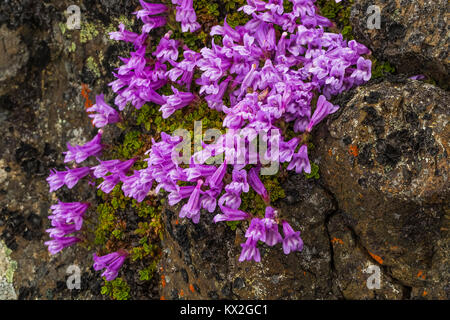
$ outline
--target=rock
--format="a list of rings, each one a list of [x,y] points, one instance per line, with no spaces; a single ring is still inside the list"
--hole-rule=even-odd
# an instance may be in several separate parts
[[[411,80],[397,82],[384,81],[353,90],[337,102],[341,105],[340,111],[328,121],[329,131],[323,126],[314,132],[315,156],[319,162],[321,174],[327,187],[336,198],[340,209],[348,216],[347,224],[355,233],[361,244],[378,264],[387,267],[390,275],[405,286],[423,288],[424,283],[436,280],[435,298],[448,298],[445,287],[448,282],[448,266],[448,249],[448,211],[450,186],[448,161],[449,145],[449,93],[431,85]],[[434,274],[435,279],[430,279],[431,270],[447,270],[443,272]],[[421,278],[426,275],[426,280]]]
[[[0,300],[12,300],[17,299],[17,295],[15,289],[13,285],[13,281],[14,273],[17,267],[17,263],[9,257],[11,252],[1,240],[0,242]]]
[[[354,2],[350,18],[356,40],[360,41],[371,49],[377,57],[388,61],[394,64],[399,72],[410,75],[425,74],[439,82],[442,86],[447,87],[450,79],[449,39],[447,17],[450,3],[446,0],[407,1],[401,0],[390,1],[378,0],[360,0]],[[368,7],[374,5],[381,9],[381,28],[369,30],[367,23],[370,15],[367,11]]]
[[[93,5],[88,1],[86,7],[81,4],[83,24],[81,30],[71,30],[63,27],[67,19],[63,12],[74,2],[68,0],[48,1],[19,0],[0,2],[0,136],[0,239],[11,252],[8,257],[18,264],[11,281],[6,284],[4,268],[0,267],[0,297],[27,299],[103,299],[99,289],[103,281],[99,273],[92,270],[92,252],[79,247],[68,248],[55,256],[50,256],[44,242],[50,239],[45,231],[50,225],[49,219],[50,207],[58,198],[62,201],[92,201],[97,192],[83,183],[72,190],[62,189],[51,195],[46,180],[51,168],[64,169],[62,152],[66,150],[66,143],[81,144],[91,139],[97,133],[85,112],[86,100],[82,95],[83,71],[87,58],[93,57],[98,69],[91,72],[89,100],[95,101],[95,95],[104,92],[108,100],[107,84],[113,80],[111,71],[119,61],[118,55],[125,56],[128,52],[125,47],[108,41],[107,32],[118,26],[118,16],[134,11],[140,1],[115,1],[109,5]],[[68,276],[65,271],[71,265],[78,265],[82,274],[82,290],[68,290],[66,283]],[[154,288],[144,288],[138,292],[140,296],[148,295]],[[85,35],[86,41],[81,43],[81,34]],[[0,252],[0,262],[5,260]],[[101,20],[108,15],[108,21]],[[105,136],[111,135],[106,129]]]
[[[353,233],[346,225],[344,214],[340,213],[332,216],[328,224],[328,228],[330,235],[333,250],[334,280],[333,284],[338,292],[341,292],[344,298],[349,300],[386,299],[401,299],[408,293],[408,289],[394,280],[381,268],[377,264],[367,251],[359,243],[357,238]]]
[[[298,203],[294,205],[283,202],[275,204],[282,216],[289,220],[294,229],[300,230],[305,246],[301,253],[284,254],[280,245],[273,247],[261,246],[262,263],[238,261],[241,249],[240,245],[244,240],[245,228],[240,227],[234,232],[226,224],[220,223],[216,225],[211,222],[212,216],[205,213],[198,225],[177,217],[178,207],[166,209],[165,234],[163,243],[164,253],[161,263],[162,276],[161,287],[161,295],[167,299],[334,299],[342,297],[332,292],[332,280],[330,243],[325,222],[329,213],[335,209],[332,197],[314,181],[307,181],[302,175],[292,175],[284,187],[288,194],[294,190],[298,192]]]
[[[19,70],[22,70],[29,60],[29,53],[27,48],[21,39],[20,34],[18,31],[9,30],[4,24],[0,29],[0,46],[0,96],[6,92],[7,88],[11,86],[10,80],[18,76]]]

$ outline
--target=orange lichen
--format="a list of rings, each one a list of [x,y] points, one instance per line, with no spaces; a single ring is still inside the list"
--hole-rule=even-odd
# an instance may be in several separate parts
[[[182,297],[184,296],[184,292],[183,289],[181,289],[179,294],[181,298]]]
[[[328,155],[331,156],[332,156],[332,151],[331,147],[328,151]]]
[[[423,294],[421,294],[425,297],[428,293],[428,292],[424,290]]]
[[[379,256],[369,251],[368,252],[374,260],[376,260],[379,264],[383,264],[383,259]]]
[[[81,94],[85,100],[85,108],[87,109],[93,106],[93,102],[90,100],[89,95],[91,91],[88,86],[87,84],[82,84],[82,89]]]
[[[165,275],[161,275],[161,284],[163,288],[166,286]]]
[[[358,154],[358,149],[356,145],[350,145],[349,148],[349,153],[355,157],[357,157],[359,153]]]
[[[422,270],[419,270],[418,275],[417,273],[417,277],[422,279],[425,280],[426,278],[426,277]]]
[[[189,289],[193,294],[195,291],[194,286],[191,284],[189,285]]]
[[[334,244],[335,243],[344,244],[343,240],[335,237],[330,241]]]
[[[161,295],[160,300],[166,300],[164,296],[162,296]]]
[[[89,95],[91,91],[89,88],[87,84],[82,84],[82,89],[81,94],[84,99],[85,99],[85,103],[84,105],[85,109],[87,109],[93,106],[95,104],[90,100]],[[92,125],[94,126],[93,120],[91,120]]]

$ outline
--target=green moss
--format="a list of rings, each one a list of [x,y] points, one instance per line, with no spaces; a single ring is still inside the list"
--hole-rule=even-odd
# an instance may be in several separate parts
[[[58,25],[63,36],[64,34],[65,36],[66,30],[67,32],[67,27],[66,23],[60,22]]]
[[[235,231],[239,224],[241,224],[242,221],[226,221],[226,224],[230,227],[232,231]]]
[[[138,131],[133,130],[126,133],[123,144],[116,149],[115,151],[117,158],[122,159],[130,159],[137,155],[140,150],[144,145],[144,141],[142,139],[142,133]]]
[[[355,0],[345,0],[339,3],[334,2],[336,1],[324,0],[318,0],[316,4],[320,9],[320,14],[325,17],[336,23],[341,33],[345,39],[350,40],[354,39],[353,34],[353,30],[350,23],[351,7]]]
[[[85,43],[89,41],[91,41],[96,37],[98,36],[99,32],[99,27],[94,24],[95,23],[87,22],[82,22],[81,26],[80,35],[80,43]]]
[[[101,289],[101,293],[110,297],[115,300],[128,300],[128,299],[130,295],[130,288],[126,282],[121,278],[116,278],[115,280],[111,281],[105,281],[104,285]]]
[[[380,78],[385,76],[390,73],[395,73],[396,69],[389,62],[385,61],[378,61],[374,58],[372,58],[372,79]]]
[[[72,42],[70,47],[68,48],[68,52],[75,52],[76,50],[76,43]]]
[[[95,245],[102,245],[106,244],[107,240],[108,240],[109,236],[114,229],[115,224],[117,219],[115,215],[115,210],[110,204],[105,202],[98,205],[97,207],[97,211],[99,215],[98,218],[98,222],[97,226],[95,230]]]
[[[320,178],[319,171],[319,166],[316,164],[312,162],[311,163],[311,172],[310,174],[304,173],[305,177],[308,179],[313,179],[311,178],[318,179]]]
[[[241,204],[240,209],[260,217],[264,216],[267,205],[261,197],[254,190],[250,188],[249,192],[241,194],[242,203]],[[286,197],[285,192],[281,184],[283,183],[284,179],[280,177],[280,174],[273,176],[262,176],[261,180],[269,193],[271,205],[273,205],[277,201]]]
[[[153,261],[149,266],[139,271],[140,280],[143,281],[148,281],[152,279],[156,271],[157,267],[157,262],[155,261]]]
[[[94,57],[91,56],[87,58],[86,63],[86,67],[98,78],[102,77],[101,76],[101,73],[98,66],[97,62],[96,62]]]

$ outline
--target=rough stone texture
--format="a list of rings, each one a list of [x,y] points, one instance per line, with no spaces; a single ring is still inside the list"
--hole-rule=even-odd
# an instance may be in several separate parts
[[[3,241],[0,241],[0,300],[10,300],[17,299],[17,296],[13,284],[12,285],[14,273],[17,267],[17,263],[13,260],[10,259],[11,250],[7,248]]]
[[[345,214],[339,212],[330,218],[328,225],[332,246],[334,269],[334,280],[333,284],[345,299],[398,299],[407,298],[409,290],[403,286],[386,273],[377,265],[377,261],[373,259],[364,247],[362,247],[353,231],[347,226]],[[372,283],[370,276],[376,276],[372,268],[378,268],[380,277],[379,287],[376,287],[376,283]]]
[[[81,83],[87,84],[92,91],[90,100],[107,88],[107,83],[112,80],[111,71],[119,61],[117,57],[126,48],[108,40],[105,29],[118,25],[116,18],[137,8],[138,1],[86,1],[79,3],[82,13],[82,30],[62,30],[60,25],[66,23],[65,10],[73,1],[48,1],[19,0],[0,2],[0,137],[0,218],[0,239],[12,251],[8,259],[18,262],[12,283],[4,284],[5,271],[0,267],[0,298],[5,297],[23,299],[104,299],[100,292],[102,281],[99,273],[92,269],[92,251],[77,245],[51,257],[43,243],[49,239],[45,231],[50,225],[47,218],[51,204],[55,203],[57,197],[63,201],[89,200],[95,196],[95,191],[82,184],[72,191],[62,190],[53,195],[48,194],[48,186],[45,180],[51,168],[64,169],[62,152],[66,150],[66,143],[82,143],[92,138],[96,132],[85,113],[85,101],[81,94]],[[66,270],[72,264],[81,268],[81,290],[68,290],[66,284],[67,277]],[[81,43],[80,35],[87,32],[86,23],[99,33]],[[86,67],[88,57],[94,57],[98,68],[94,71]],[[6,261],[4,254],[0,253],[0,264]]]
[[[448,209],[450,184],[448,179],[449,127],[449,93],[433,86],[416,81],[404,80],[399,83],[386,81],[358,88],[345,96],[338,102],[345,107],[328,121],[329,133],[325,125],[314,133],[316,149],[315,154],[321,167],[321,173],[326,185],[335,196],[340,210],[346,213],[346,224],[353,230],[360,244],[385,271],[404,286],[414,288],[413,296],[419,296],[448,299],[449,293]]]
[[[0,94],[7,89],[4,87],[8,85],[7,81],[17,76],[18,71],[26,64],[29,58],[29,54],[26,45],[21,41],[19,32],[9,30],[4,24],[0,30],[0,39],[3,39],[0,43]]]
[[[304,252],[285,256],[280,248],[262,247],[262,264],[238,262],[244,230],[243,225],[234,231],[224,224],[213,225],[206,215],[198,226],[177,218],[178,208],[166,210],[164,254],[161,264],[161,295],[167,299],[191,298],[204,299],[230,298],[265,299],[368,299],[450,298],[449,254],[448,111],[448,93],[417,81],[374,83],[339,98],[342,110],[330,124],[330,134],[325,128],[315,131],[317,148],[311,158],[320,165],[322,178],[318,181],[306,181],[302,175],[291,175],[285,185],[286,201],[275,204],[301,233],[305,243]],[[99,273],[92,270],[91,250],[76,245],[51,258],[44,245],[50,205],[58,198],[64,201],[88,200],[94,196],[92,190],[81,185],[71,192],[63,190],[51,197],[45,179],[51,167],[63,168],[62,157],[66,142],[81,143],[91,138],[95,132],[84,112],[84,100],[81,95],[81,83],[87,84],[94,93],[107,92],[107,84],[118,61],[117,56],[127,48],[107,40],[106,29],[116,25],[118,16],[134,11],[140,1],[119,0],[81,1],[82,21],[99,33],[82,43],[79,35],[88,32],[85,24],[81,30],[61,30],[66,19],[64,12],[72,0],[17,0],[0,2],[0,147],[0,299],[101,299]],[[399,71],[409,74],[427,73],[443,87],[448,81],[448,39],[445,20],[447,1],[356,1],[352,13],[352,21],[357,39],[370,47],[374,55],[394,63]],[[157,288],[140,286],[137,273],[126,264],[123,270],[133,298],[153,298],[158,296]],[[381,30],[367,31],[365,10],[369,4],[381,5],[383,15]],[[68,291],[66,270],[71,265],[79,265],[82,273],[82,290]],[[369,274],[363,272],[371,265],[380,266],[382,276],[380,290],[369,290],[366,285]],[[98,65],[87,67],[89,57]]]
[[[331,246],[326,224],[327,216],[336,209],[332,198],[316,181],[307,181],[301,176],[292,175],[284,186],[288,195],[286,201],[277,203],[281,216],[288,218],[294,228],[301,231],[305,246],[303,252],[285,256],[280,245],[273,247],[261,246],[262,263],[246,262],[242,263],[238,261],[241,249],[240,244],[245,241],[244,235],[245,229],[240,226],[234,232],[225,223],[211,224],[212,215],[205,213],[198,225],[177,217],[178,208],[166,209],[166,230],[163,244],[165,251],[161,264],[163,280],[161,288],[163,297],[167,299],[279,299],[334,299],[341,298],[341,293],[332,291],[332,257]]]
[[[448,87],[450,71],[448,20],[449,4],[448,0],[416,0],[412,1],[398,0],[393,1],[377,0],[359,0],[354,2],[351,14],[351,21],[356,39],[366,45],[374,52],[375,56],[386,60],[394,64],[400,72],[410,75],[425,74],[436,80],[444,87]],[[370,30],[367,26],[368,17],[367,8],[373,5],[379,6],[381,10],[381,28]]]

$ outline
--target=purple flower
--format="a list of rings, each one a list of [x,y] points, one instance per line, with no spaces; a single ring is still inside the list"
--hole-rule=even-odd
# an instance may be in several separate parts
[[[268,193],[264,185],[260,179],[259,176],[259,172],[258,174],[259,169],[254,167],[255,168],[250,169],[248,175],[248,182],[255,192],[259,194],[267,204],[268,203],[270,202],[270,198]]]
[[[193,0],[172,0],[172,3],[178,5],[176,8],[176,21],[181,22],[182,32],[189,32],[187,31],[194,32],[200,28],[200,24],[195,20],[197,19],[196,14],[193,8]]]
[[[360,85],[370,80],[371,76],[372,61],[368,59],[367,60],[360,56],[357,62],[357,69],[352,73],[351,78],[355,78],[355,84]]]
[[[282,222],[283,228],[284,237],[283,242],[283,250],[285,254],[289,254],[290,252],[297,251],[301,251],[303,248],[303,242],[301,238],[300,237],[300,232],[294,232],[294,231],[290,225],[285,221]]]
[[[108,173],[111,173],[116,174],[120,176],[125,176],[125,175],[133,165],[135,163],[136,159],[129,159],[131,160],[123,161],[123,162],[119,160],[111,160],[103,161],[99,160],[100,164],[92,168],[93,170],[93,176],[97,178],[101,178],[105,177]]]
[[[210,213],[212,213],[216,210],[217,204],[217,198],[221,191],[221,189],[212,189],[205,191],[201,198],[201,207],[205,209]]]
[[[50,254],[54,255],[59,252],[65,248],[70,246],[82,240],[76,237],[65,237],[61,238],[56,238],[52,240],[48,241],[47,240],[44,244],[49,247],[48,248]]]
[[[98,186],[98,189],[101,189],[104,193],[109,194],[121,180],[119,175],[115,174],[114,174],[104,177],[104,181]]]
[[[426,76],[421,74],[417,75],[416,75],[409,77],[409,79],[414,80],[421,80],[426,79]]]
[[[239,194],[242,192],[249,192],[249,185],[247,181],[247,172],[244,170],[240,170],[236,168],[235,168],[232,173],[232,182],[227,186],[227,190]]]
[[[51,221],[51,225],[56,227],[61,225],[73,223],[77,231],[81,230],[82,225],[85,212],[89,208],[90,204],[77,202],[71,203],[66,203],[59,201],[57,205],[51,205],[52,213],[53,214],[48,217]]]
[[[48,232],[50,237],[55,239],[60,238],[62,238],[77,231],[76,225],[72,224],[58,223],[54,228],[48,229],[46,230],[47,234]]]
[[[67,174],[67,172],[59,172],[53,169],[53,170],[49,171],[51,172],[49,176],[46,180],[48,183],[50,187],[50,191],[48,192],[52,192],[55,191],[59,189],[65,184],[64,180]]]
[[[276,210],[271,207],[267,207],[266,209],[265,218],[261,220],[263,224],[265,229],[265,239],[260,241],[264,241],[267,245],[271,246],[275,245],[283,240],[278,230],[278,224],[275,220],[276,216]]]
[[[258,243],[250,238],[248,238],[246,242],[240,245],[243,247],[239,260],[241,262],[248,260],[248,261],[253,260],[256,262],[260,262],[261,260],[259,249],[256,246],[257,244]]]
[[[143,8],[143,9],[136,12],[135,13],[138,18],[141,18],[145,16],[155,15],[160,14],[165,12],[169,9],[166,5],[157,3],[148,3],[142,0],[140,0],[140,3]]]
[[[163,96],[165,103],[161,106],[160,110],[163,114],[163,118],[165,119],[169,117],[176,111],[185,107],[191,103],[195,98],[193,94],[189,92],[182,92],[178,90],[172,86],[172,91],[173,89],[174,94],[170,96]]]
[[[89,117],[94,119],[93,123],[98,129],[112,123],[116,123],[120,121],[120,116],[118,112],[107,104],[105,103],[103,94],[96,96],[96,104],[86,110],[88,112],[95,112],[97,113],[89,116]]]
[[[64,185],[66,185],[71,190],[78,182],[80,180],[87,175],[88,175],[91,169],[88,167],[81,167],[83,168],[68,169],[67,171],[59,172],[55,170],[51,170],[50,176],[46,179],[49,184],[50,188],[50,192],[56,191]]]
[[[234,209],[225,207],[221,207],[221,210],[223,214],[219,214],[214,217],[213,222],[216,223],[222,221],[239,221],[247,219],[250,217],[247,213],[237,209]]]
[[[81,168],[77,168],[69,170],[68,170],[66,175],[64,181],[66,185],[69,189],[72,189],[78,182],[80,180],[87,175],[88,175],[91,169],[88,167],[83,167]]]
[[[217,169],[213,174],[206,179],[206,181],[205,185],[207,185],[211,187],[212,189],[217,188],[222,184],[222,181],[226,173],[227,167],[227,163],[225,160]]]
[[[187,203],[182,207],[179,214],[180,218],[184,218],[186,217],[192,219],[193,222],[197,224],[199,222],[200,216],[200,201],[201,187],[203,184],[203,180],[198,180],[195,188],[191,194],[189,199]]]
[[[318,99],[317,104],[316,110],[315,110],[313,115],[307,128],[307,132],[311,132],[312,128],[324,119],[326,116],[335,112],[339,109],[339,106],[336,106],[326,100],[325,96],[321,95]]]
[[[233,192],[228,192],[227,190],[227,192],[223,194],[220,198],[218,202],[219,206],[221,209],[225,207],[227,207],[233,209],[237,209],[239,208],[241,204],[242,199],[241,201],[240,195]]]
[[[250,223],[250,225],[245,234],[246,238],[250,239],[256,243],[259,241],[263,241],[263,243],[266,239],[266,229],[263,220],[259,218],[253,218]]]
[[[94,252],[93,256],[94,262],[93,266],[94,270],[98,271],[104,269],[106,270],[101,275],[108,281],[112,281],[117,277],[119,270],[123,264],[128,255],[125,251],[119,251],[103,256],[97,256]]]
[[[142,202],[151,190],[154,179],[153,175],[151,171],[147,169],[142,170],[134,171],[134,174],[131,176],[122,177],[121,179],[123,183],[122,186],[122,190],[125,196],[134,198],[138,203]]]
[[[141,19],[144,23],[144,25],[142,29],[142,32],[146,33],[150,33],[153,29],[166,25],[167,21],[166,17],[158,16],[151,17],[147,16],[143,16]]]
[[[119,26],[119,31],[111,32],[109,33],[110,39],[114,40],[121,41],[129,42],[134,44],[136,49],[142,46],[147,38],[147,34],[144,34],[140,35],[136,33],[129,31],[125,29],[125,25],[121,23]]]
[[[176,61],[178,58],[178,51],[179,41],[171,39],[170,38],[172,34],[172,31],[169,31],[162,37],[156,50],[153,54],[160,62],[172,61]]]
[[[300,174],[303,171],[308,174],[311,173],[311,167],[308,155],[307,145],[303,145],[299,150],[298,153],[294,154],[292,160],[289,164],[286,170],[290,170],[295,169],[296,173]]]
[[[96,156],[100,154],[104,146],[101,143],[101,139],[103,132],[101,129],[98,133],[94,138],[94,139],[82,146],[72,146],[68,143],[67,145],[68,151],[64,152],[65,156],[65,163],[73,161],[77,163],[81,163],[89,157],[92,156]]]

